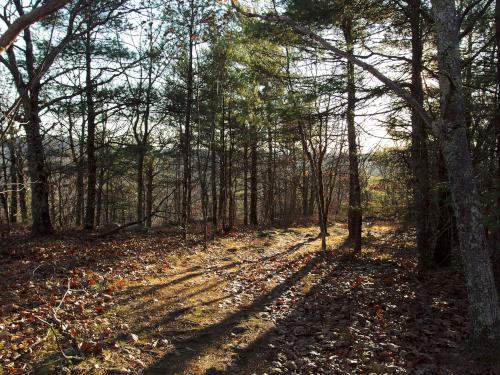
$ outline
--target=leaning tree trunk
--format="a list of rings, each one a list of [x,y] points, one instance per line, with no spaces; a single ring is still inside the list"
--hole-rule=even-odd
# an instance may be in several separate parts
[[[432,0],[438,53],[439,77],[441,96],[441,118],[436,127],[450,181],[450,188],[456,220],[461,253],[463,259],[468,297],[468,305],[472,331],[471,338],[474,343],[484,347],[486,340],[497,340],[500,335],[500,310],[485,233],[476,181],[466,135],[463,91],[461,78],[461,60],[459,48],[459,21],[454,0]]]
[[[347,108],[347,124],[349,152],[349,198],[348,221],[349,241],[352,243],[354,252],[361,252],[362,217],[361,202],[361,191],[359,177],[359,170],[358,149],[356,139],[355,116],[356,93],[354,64],[347,60],[347,93],[348,97]],[[353,29],[352,19],[348,18],[343,22],[343,31],[347,47],[347,52],[352,55],[354,52]]]
[[[430,225],[429,216],[431,206],[428,161],[427,138],[425,124],[417,112],[412,109],[411,118],[412,125],[411,132],[411,164],[414,181],[414,202],[417,251],[419,255],[419,267],[421,271],[426,271],[432,264],[432,250],[430,241],[432,234]],[[411,64],[412,70],[412,78],[411,93],[413,98],[423,107],[424,103],[424,94],[422,80],[423,63],[422,59],[423,49],[421,22],[421,0],[411,0],[409,3],[409,8],[411,31],[412,60]]]

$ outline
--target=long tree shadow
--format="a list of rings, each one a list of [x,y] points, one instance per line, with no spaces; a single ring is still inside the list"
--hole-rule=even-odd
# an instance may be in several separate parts
[[[312,270],[321,260],[322,256],[315,256],[305,265],[267,293],[258,298],[249,306],[230,315],[223,320],[208,327],[191,332],[189,332],[188,337],[175,342],[175,351],[168,354],[143,371],[147,374],[179,374],[185,371],[190,362],[212,347],[221,345],[230,334],[232,330],[249,317],[265,310],[267,306],[288,290]]]
[[[448,271],[434,279],[420,281],[412,273],[390,260],[380,260],[362,256],[358,257],[346,257],[325,267],[329,270],[324,276],[293,308],[276,322],[276,326],[239,351],[234,361],[224,370],[213,368],[206,371],[207,375],[237,374],[241,375],[260,374],[349,374],[354,373],[449,374],[482,373],[465,371],[449,372],[449,360],[451,353],[460,354],[457,348],[462,343],[467,332],[463,286],[455,273]]]
[[[140,299],[145,296],[154,294],[160,290],[176,285],[185,283],[193,279],[204,275],[208,272],[212,273],[233,270],[228,275],[239,272],[236,267],[261,264],[263,262],[291,255],[296,252],[309,243],[313,242],[317,238],[309,238],[309,239],[291,246],[285,250],[268,256],[262,257],[256,260],[248,260],[234,261],[223,265],[213,266],[208,266],[204,269],[198,266],[189,268],[181,273],[174,274],[177,278],[166,282],[145,287],[141,285],[128,287],[125,291],[116,293],[115,298],[115,303],[120,304],[126,303],[129,301],[135,301]],[[189,285],[183,289],[190,289]],[[179,290],[178,293],[181,293],[185,290]]]

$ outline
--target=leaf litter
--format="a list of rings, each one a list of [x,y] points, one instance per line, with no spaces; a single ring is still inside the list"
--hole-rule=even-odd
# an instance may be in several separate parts
[[[78,233],[67,233],[36,241],[20,236],[11,240],[2,252],[0,275],[2,282],[0,326],[0,374],[34,373],[110,374],[114,373],[231,374],[471,374],[494,373],[495,369],[487,364],[476,364],[464,354],[463,347],[468,330],[463,282],[460,273],[450,270],[435,271],[425,280],[417,278],[411,233],[395,233],[393,226],[373,226],[363,255],[353,256],[341,244],[347,233],[342,225],[335,226],[329,239],[330,254],[320,253],[315,227],[260,231],[242,230],[216,240],[205,251],[197,235],[187,244],[175,233],[159,230],[151,234],[125,232],[106,240],[89,240]]]

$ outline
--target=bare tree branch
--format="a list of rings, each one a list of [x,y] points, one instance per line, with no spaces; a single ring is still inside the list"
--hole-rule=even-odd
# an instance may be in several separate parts
[[[322,37],[289,17],[276,14],[275,13],[261,14],[252,13],[244,10],[236,4],[236,0],[231,0],[234,8],[241,14],[250,18],[257,18],[265,21],[285,24],[289,26],[295,31],[300,34],[307,37],[338,56],[344,58],[359,67],[368,72],[383,83],[387,87],[406,102],[413,110],[415,110],[422,119],[428,126],[433,127],[434,121],[427,111],[411,96],[411,94],[385,75],[372,65],[363,61],[351,54],[334,46]]]
[[[67,4],[70,0],[50,0],[43,5],[34,9],[28,13],[23,14],[14,21],[0,37],[0,54],[9,48],[14,42],[21,32],[22,32],[31,25],[56,12]]]

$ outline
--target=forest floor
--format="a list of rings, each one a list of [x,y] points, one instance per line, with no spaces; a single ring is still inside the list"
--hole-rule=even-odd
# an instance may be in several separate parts
[[[393,224],[376,223],[365,231],[364,254],[354,256],[343,245],[347,232],[342,224],[330,226],[329,253],[320,252],[316,227],[240,231],[216,240],[205,250],[197,237],[185,244],[173,230],[157,229],[150,233],[124,232],[102,239],[92,239],[78,232],[61,233],[42,240],[35,240],[20,234],[0,239],[0,374],[34,373],[39,374],[228,374],[498,374],[488,362],[471,361],[463,347],[467,333],[466,304],[463,282],[459,274],[451,270],[434,271],[423,279],[416,276],[412,235]]]

